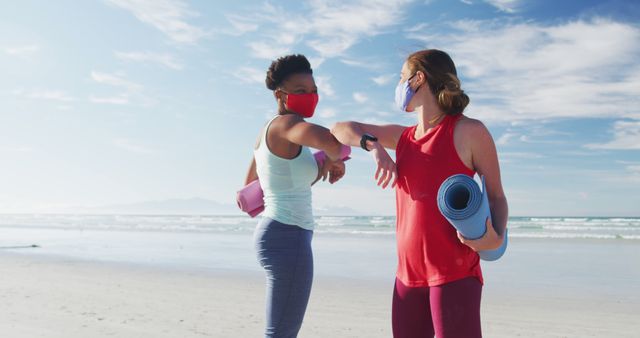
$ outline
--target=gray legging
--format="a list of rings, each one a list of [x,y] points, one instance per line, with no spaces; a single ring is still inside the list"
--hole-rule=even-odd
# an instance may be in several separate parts
[[[284,224],[268,218],[263,218],[255,230],[254,237],[258,260],[266,272],[267,281],[266,286],[266,322],[265,337],[274,338],[291,338],[296,337],[301,327],[308,302],[312,284],[313,274],[313,258],[311,246],[313,231],[307,230],[294,225]]]

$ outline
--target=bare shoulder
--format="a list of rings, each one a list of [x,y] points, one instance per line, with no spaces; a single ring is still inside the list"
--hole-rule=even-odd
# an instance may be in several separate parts
[[[458,121],[455,128],[455,133],[465,138],[474,139],[483,139],[488,137],[491,138],[490,132],[484,124],[484,123],[479,120],[467,117],[468,116],[462,116]]]
[[[298,124],[298,123],[305,122],[305,120],[300,116],[296,114],[285,114],[276,119],[274,122],[277,122],[278,127],[282,129],[283,130],[287,130]]]

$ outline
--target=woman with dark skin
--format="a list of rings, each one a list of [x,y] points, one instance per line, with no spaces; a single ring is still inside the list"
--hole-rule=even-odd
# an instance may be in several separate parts
[[[306,121],[313,115],[318,99],[317,89],[309,62],[303,55],[289,55],[273,61],[267,73],[266,86],[272,91],[278,107],[278,114],[272,118],[260,133],[254,151],[254,156],[245,181],[245,185],[259,178],[264,194],[265,208],[262,219],[256,228],[254,236],[258,259],[267,274],[266,337],[296,337],[301,327],[310,294],[313,276],[313,259],[311,246],[314,224],[311,201],[311,186],[321,178],[333,184],[345,175],[345,167],[340,157],[343,146],[326,128]],[[308,148],[323,150],[327,157],[321,168]]]
[[[446,53],[438,50],[423,50],[410,55],[402,67],[396,94],[396,103],[400,109],[417,114],[417,124],[413,126],[365,124],[351,121],[338,123],[331,130],[339,141],[347,145],[361,146],[371,153],[377,166],[375,178],[383,188],[396,186],[398,267],[393,298],[392,319],[394,338],[426,337],[451,338],[468,338],[481,337],[480,302],[483,280],[477,251],[497,249],[502,243],[508,216],[507,202],[502,186],[496,149],[491,135],[481,122],[462,115],[470,99],[461,88],[454,63]],[[454,174],[484,175],[492,217],[486,219],[486,233],[480,239],[468,240],[461,236],[437,210],[437,190],[444,180]],[[385,149],[396,150],[396,163],[391,158]]]

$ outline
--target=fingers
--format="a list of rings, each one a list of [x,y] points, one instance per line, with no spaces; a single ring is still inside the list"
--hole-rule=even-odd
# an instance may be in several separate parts
[[[397,180],[397,172],[395,166],[395,164],[388,172],[387,180],[386,181],[383,187],[384,190],[392,181],[391,187],[394,188]]]
[[[493,227],[490,216],[489,218],[488,216],[485,222],[487,229],[482,237],[473,240],[464,238],[460,232],[457,232],[457,236],[460,242],[468,246],[476,252],[484,250],[491,250],[495,249],[501,245],[502,241],[497,233]]]
[[[331,172],[330,183],[332,184],[336,182],[342,178],[345,174],[346,173],[342,170],[335,170]]]
[[[376,174],[375,178],[377,181],[377,185],[382,187],[384,190],[392,181],[391,187],[395,187],[397,179],[397,173],[396,169],[395,164],[391,163],[386,166],[383,165],[379,167],[378,171]],[[379,176],[378,172],[382,172]]]
[[[467,244],[467,239],[463,237],[461,233],[459,232],[457,232],[457,236],[460,242],[464,244]]]
[[[379,186],[383,183],[385,178],[387,174],[387,170],[383,168],[380,169],[381,173],[380,175],[376,177],[377,181],[377,185]]]
[[[387,189],[386,188],[391,180],[392,180],[393,176],[394,176],[393,171],[389,170],[387,170],[385,180],[382,186],[383,189]]]
[[[328,170],[329,175],[330,173],[329,179],[329,183],[333,184],[339,180],[345,175],[346,169],[345,165],[343,161],[335,161],[337,162],[333,162]]]
[[[333,184],[341,179],[344,175],[343,173],[339,173],[335,174],[332,173],[332,179],[330,181],[331,184]]]

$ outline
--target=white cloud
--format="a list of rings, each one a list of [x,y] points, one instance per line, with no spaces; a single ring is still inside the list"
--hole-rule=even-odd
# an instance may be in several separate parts
[[[128,90],[132,91],[136,91],[142,89],[143,87],[142,85],[132,82],[124,78],[124,73],[113,73],[113,74],[95,71],[91,71],[91,78],[95,81],[99,83],[113,86],[126,88]]]
[[[499,10],[508,13],[514,13],[518,10],[520,6],[522,1],[520,0],[484,0],[484,1],[492,6],[496,7]],[[470,4],[470,3],[463,1],[464,2]]]
[[[165,67],[176,70],[181,70],[184,66],[180,63],[174,59],[172,55],[164,53],[140,52],[120,52],[116,51],[115,54],[116,58],[126,61],[153,63],[158,64]]]
[[[613,140],[606,143],[598,144],[588,144],[584,147],[591,149],[603,149],[626,150],[640,150],[640,121],[615,121],[613,128]]]
[[[27,91],[21,89],[12,91],[14,95],[30,99],[47,100],[65,102],[69,102],[77,100],[68,94],[64,91],[60,90],[42,89],[39,89],[28,91]]]
[[[130,103],[129,99],[126,95],[122,95],[109,97],[101,97],[92,95],[89,97],[89,101],[93,103],[104,104],[125,105]]]
[[[104,96],[93,95],[89,96],[89,101],[93,103],[104,104],[114,104],[118,105],[133,104],[144,107],[148,107],[153,106],[158,103],[158,99],[148,96],[145,92],[143,85],[128,80],[123,72],[107,73],[106,72],[92,71],[90,75],[93,80],[98,83],[114,87],[120,91],[116,95]]]
[[[372,81],[376,84],[380,86],[381,86],[385,85],[391,81],[395,78],[399,78],[399,75],[393,74],[385,74],[383,75],[377,76],[372,78]]]
[[[312,69],[314,69],[314,70],[318,68],[324,63],[325,59],[326,58],[318,57],[307,57],[307,58],[311,65]]]
[[[254,68],[244,66],[233,72],[233,75],[241,81],[245,83],[253,83],[258,84],[265,85],[266,71],[261,70]]]
[[[278,45],[277,43],[273,42],[256,41],[248,44],[248,47],[252,50],[252,55],[256,58],[271,60],[275,60],[279,57],[289,54],[291,54],[291,50],[289,46]]]
[[[363,104],[361,103],[366,103],[369,99],[367,95],[363,93],[359,92],[355,92],[354,94],[353,92],[353,99],[358,103]]]
[[[363,37],[378,35],[389,27],[398,24],[402,21],[403,7],[411,1],[403,0],[393,0],[357,1],[353,2],[333,1],[311,0],[310,26],[317,38],[312,38],[307,44],[324,56],[331,57],[340,55]]]
[[[325,108],[321,110],[320,111],[318,115],[318,116],[322,118],[332,118],[336,116],[337,114],[336,110],[333,108]]]
[[[33,54],[39,51],[39,46],[34,44],[35,45],[28,45],[9,47],[4,48],[5,53],[10,55],[17,56],[25,56]]]
[[[529,152],[500,152],[500,154],[499,154],[501,158],[510,159],[539,159],[545,157],[542,155],[537,153]]]
[[[425,42],[429,46],[438,46],[452,55],[463,81],[462,86],[471,96],[470,115],[487,120],[494,120],[507,122],[536,119],[601,117],[640,118],[640,56],[640,45],[629,41],[640,41],[640,27],[604,19],[596,18],[550,25],[527,22],[506,24],[500,21],[461,21],[453,25],[453,32],[444,34],[433,32],[429,34],[409,33],[409,37]]]
[[[637,175],[640,175],[640,164],[636,165],[631,165],[626,167],[626,168],[628,171]]]
[[[187,4],[180,0],[108,0],[106,1],[116,6],[129,11],[139,20],[144,23],[150,25],[164,33],[168,38],[177,43],[194,43],[208,34],[204,30],[187,22],[187,18],[199,15],[197,13],[189,9]]]
[[[232,30],[228,30],[227,33],[234,35],[240,35],[244,34],[248,32],[256,31],[260,26],[246,17],[242,15],[227,14],[225,16],[228,21],[232,26]]]
[[[326,96],[331,98],[335,97],[335,91],[329,81],[330,81],[331,78],[327,76],[317,76],[315,77],[316,85],[317,85],[320,96]]]
[[[343,58],[339,61],[347,65],[354,67],[362,68],[368,70],[377,70],[383,68],[383,66],[380,62],[374,61],[373,60],[361,59],[357,60],[348,58]]]
[[[113,140],[113,144],[117,147],[133,153],[144,154],[152,154],[158,152],[133,140],[125,138],[118,138]]]
[[[501,146],[507,145],[509,144],[511,140],[518,137],[519,135],[515,133],[514,133],[507,132],[502,135],[498,139],[496,142],[497,145],[503,145]]]
[[[630,165],[625,167],[626,171],[627,171],[628,175],[625,179],[627,181],[631,181],[640,183],[640,164],[636,164],[634,165]]]
[[[238,15],[227,15],[227,19],[235,29],[236,34],[242,34],[246,32],[255,30],[264,23],[269,23],[272,29],[261,29],[262,39],[248,43],[254,57],[272,59],[290,52],[296,43],[303,41],[323,58],[328,58],[340,56],[347,50],[363,38],[377,35],[383,33],[387,28],[401,23],[404,6],[411,0],[378,0],[370,1],[360,0],[351,2],[311,0],[308,4],[309,8],[307,15],[289,12],[285,7],[278,7],[266,2],[259,10],[255,10],[239,19]]]

